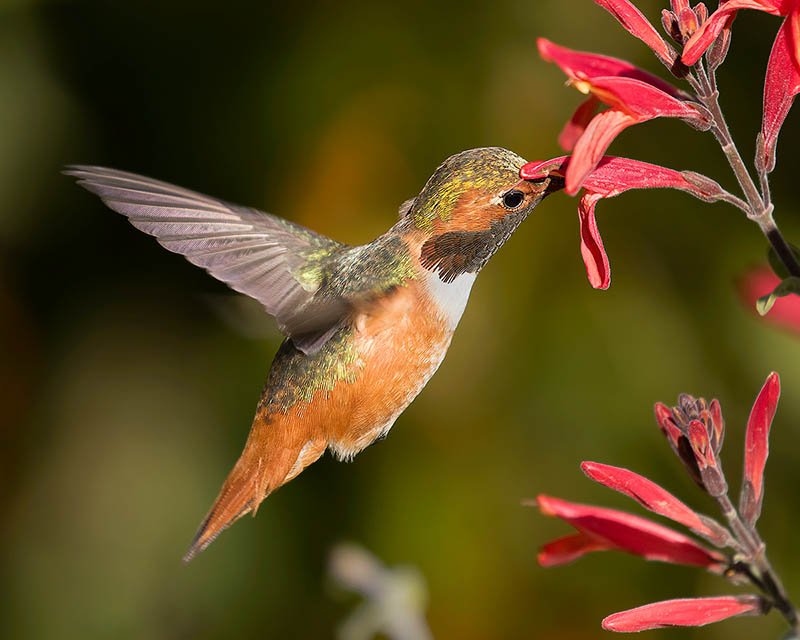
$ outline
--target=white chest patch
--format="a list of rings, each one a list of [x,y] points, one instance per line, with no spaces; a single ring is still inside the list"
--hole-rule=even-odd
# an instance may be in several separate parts
[[[460,275],[452,282],[446,283],[441,280],[436,273],[428,273],[426,281],[426,286],[433,302],[438,305],[440,311],[447,321],[451,331],[455,330],[462,315],[469,297],[470,292],[477,275],[476,273],[465,273]]]

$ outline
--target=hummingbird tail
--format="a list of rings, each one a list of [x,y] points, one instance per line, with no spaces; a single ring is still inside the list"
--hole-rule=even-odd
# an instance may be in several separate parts
[[[262,421],[257,416],[242,454],[227,478],[214,503],[202,523],[183,559],[185,563],[190,561],[195,555],[206,548],[223,530],[248,513],[257,511],[259,505],[268,495],[300,473],[303,469],[321,456],[328,442],[303,439],[297,444],[285,440],[296,441],[291,436],[292,430],[282,429],[279,423]]]

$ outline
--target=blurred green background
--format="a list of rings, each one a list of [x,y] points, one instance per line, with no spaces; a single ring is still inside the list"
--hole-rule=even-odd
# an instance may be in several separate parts
[[[0,395],[3,410],[0,434],[0,636],[20,638],[329,638],[357,600],[334,589],[325,575],[328,551],[341,539],[361,543],[389,565],[414,564],[426,578],[430,594],[428,620],[436,639],[600,637],[602,616],[657,599],[732,592],[724,580],[687,568],[645,562],[619,554],[594,554],[569,567],[544,571],[536,563],[537,546],[571,529],[519,504],[539,492],[638,511],[635,505],[583,478],[577,463],[590,459],[631,467],[666,485],[700,510],[713,511],[680,470],[652,420],[652,403],[685,392],[720,398],[729,427],[725,459],[734,488],[738,486],[744,420],[768,371],[780,371],[784,392],[773,434],[761,530],[791,593],[800,597],[800,559],[797,554],[800,406],[800,342],[759,322],[736,298],[736,275],[764,260],[765,244],[756,227],[730,206],[704,204],[678,192],[634,193],[599,204],[599,219],[615,276],[608,293],[590,289],[579,255],[575,200],[558,194],[541,206],[481,274],[445,364],[383,442],[344,465],[327,456],[263,504],[256,518],[239,522],[187,567],[179,560],[244,441],[279,333],[273,328],[254,340],[217,313],[225,287],[137,230],[58,172],[65,163],[94,163],[132,170],[285,216],[348,243],[366,242],[394,223],[398,203],[416,194],[440,160],[464,148],[501,144],[532,160],[560,155],[555,136],[581,97],[536,53],[535,38],[624,57],[664,76],[653,55],[589,0],[343,2],[118,2],[6,0],[0,6]],[[778,19],[752,12],[738,18],[730,57],[720,74],[724,106],[745,158],[752,158],[764,68]],[[613,144],[612,153],[707,173],[730,187],[733,182],[711,137],[665,119],[628,130]],[[778,220],[790,240],[800,238],[796,153],[800,124],[796,113],[784,127],[773,185]],[[672,638],[777,638],[783,623],[775,616],[731,621],[697,631],[667,632]],[[641,0],[640,7],[658,24],[661,2]]]

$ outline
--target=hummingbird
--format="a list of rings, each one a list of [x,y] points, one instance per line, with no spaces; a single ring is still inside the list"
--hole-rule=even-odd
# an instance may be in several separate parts
[[[388,231],[366,244],[349,247],[285,219],[132,173],[95,166],[71,165],[64,171],[168,250],[181,254],[235,290],[257,299],[276,320],[285,338],[271,363],[245,446],[188,549],[185,562],[207,547],[222,530],[257,507],[268,495],[297,476],[329,449],[340,460],[349,460],[372,443],[385,438],[397,418],[416,397],[441,364],[463,312],[477,274],[546,195],[560,187],[551,177],[536,181],[520,179],[519,170],[526,161],[514,153],[496,146],[465,151],[449,157],[438,167],[417,196],[401,204],[398,221]]]

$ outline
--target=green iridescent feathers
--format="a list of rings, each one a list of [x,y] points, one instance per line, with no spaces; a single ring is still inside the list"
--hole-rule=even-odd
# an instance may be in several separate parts
[[[460,196],[471,189],[477,189],[490,191],[507,186],[519,178],[519,171],[525,160],[512,152],[498,147],[490,147],[466,151],[452,156],[439,166],[416,199],[409,213],[416,227],[423,230],[430,230],[437,219],[448,220]]]

